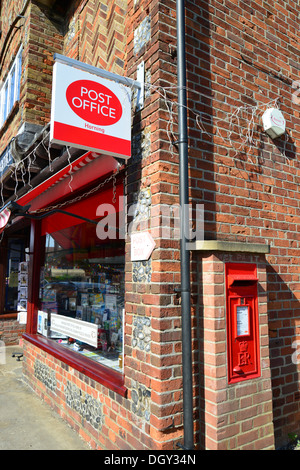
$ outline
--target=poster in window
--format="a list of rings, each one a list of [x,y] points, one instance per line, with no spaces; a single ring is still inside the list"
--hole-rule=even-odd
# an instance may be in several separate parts
[[[115,295],[106,294],[105,299],[105,308],[110,310],[111,312],[115,312],[117,308],[117,296]]]
[[[56,291],[52,289],[45,289],[43,293],[43,302],[55,302],[56,300]]]

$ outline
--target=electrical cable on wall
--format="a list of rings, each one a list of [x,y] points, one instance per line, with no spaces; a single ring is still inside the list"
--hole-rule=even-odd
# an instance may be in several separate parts
[[[206,112],[197,112],[192,108],[187,106],[186,108],[190,115],[194,117],[196,124],[201,131],[203,133],[210,137],[213,135],[213,132],[209,132],[206,127],[213,126],[224,145],[232,147],[235,152],[234,158],[247,144],[250,151],[253,146],[257,145],[254,135],[258,117],[261,117],[266,110],[272,108],[279,108],[279,98],[276,98],[266,103],[253,106],[241,106],[237,107],[230,113],[224,111],[225,117],[218,117]],[[166,132],[170,143],[170,150],[173,155],[174,144],[178,140],[174,133],[175,117],[177,113],[175,110],[179,103],[167,97],[167,91],[171,92],[178,87],[162,87],[149,85],[149,89],[154,90],[164,100],[169,116]],[[198,94],[207,98],[212,99],[212,97],[200,92],[199,93],[192,90],[192,92]],[[239,137],[234,139],[235,126],[237,126],[236,136]],[[238,147],[235,145],[237,140],[241,141]],[[242,124],[242,121],[246,122],[246,126]]]
[[[224,111],[224,117],[218,117],[203,111],[197,112],[188,105],[186,108],[190,116],[193,116],[196,124],[200,131],[210,137],[215,134],[208,130],[206,126],[214,126],[216,134],[221,140],[226,147],[231,147],[235,152],[233,159],[245,146],[249,146],[249,152],[257,143],[254,136],[257,117],[261,116],[266,109],[279,107],[279,97],[266,103],[253,106],[240,106],[235,108],[231,113]],[[53,161],[51,155],[51,143],[49,139],[50,131],[48,130],[43,136],[40,142],[25,156],[18,162],[13,163],[10,168],[11,175],[14,174],[15,183],[14,194],[14,200],[18,200],[18,173],[20,173],[20,177],[24,186],[28,185],[32,189],[30,168],[34,166],[37,157],[36,152],[39,147],[43,147],[48,157],[48,163],[49,171],[54,172]],[[179,89],[175,86],[167,87],[145,84],[149,91],[158,95],[165,105],[168,117],[166,129],[166,133],[169,141],[169,150],[174,158],[174,145],[177,141],[177,137],[175,133],[178,103],[175,97],[175,92]],[[68,163],[71,169],[71,157],[70,148],[66,147],[68,158]],[[192,91],[192,92],[197,94],[206,98],[213,99],[205,93]],[[1,182],[1,195],[2,205],[4,205],[3,186],[3,179]],[[72,193],[72,172],[70,172],[71,178],[68,184]],[[247,125],[242,125],[244,121]],[[187,92],[191,91],[187,88]]]

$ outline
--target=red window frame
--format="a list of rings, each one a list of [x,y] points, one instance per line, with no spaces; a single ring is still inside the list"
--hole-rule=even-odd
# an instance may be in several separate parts
[[[87,358],[68,350],[62,346],[42,336],[37,333],[37,319],[39,300],[40,277],[41,265],[44,256],[45,244],[45,237],[42,230],[42,220],[34,220],[31,220],[30,247],[29,283],[28,292],[27,319],[26,331],[22,337],[26,340],[52,356],[82,373],[113,391],[124,397],[127,397],[127,389],[124,384],[124,374],[118,372],[108,368]]]

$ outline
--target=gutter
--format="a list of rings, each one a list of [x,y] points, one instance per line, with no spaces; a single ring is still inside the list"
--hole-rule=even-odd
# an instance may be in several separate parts
[[[178,101],[179,137],[178,143],[179,153],[179,189],[181,213],[180,227],[181,231],[180,243],[181,259],[181,305],[182,327],[182,356],[183,390],[183,409],[184,431],[184,445],[180,446],[187,450],[194,450],[193,433],[193,412],[192,367],[191,310],[190,267],[190,251],[188,247],[189,240],[186,237],[187,228],[189,223],[189,212],[188,208],[189,200],[188,153],[188,136],[187,113],[186,78],[185,28],[185,0],[176,0],[177,14],[177,61]]]

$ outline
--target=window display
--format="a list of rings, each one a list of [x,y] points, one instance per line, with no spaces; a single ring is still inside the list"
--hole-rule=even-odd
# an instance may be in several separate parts
[[[87,223],[80,224],[46,235],[45,259],[41,269],[40,296],[37,331],[41,334],[74,351],[115,370],[122,371],[123,357],[123,327],[124,305],[124,242],[115,240],[103,242],[96,237],[95,225]]]
[[[21,238],[13,238],[8,241],[8,256],[6,280],[5,299],[5,313],[20,311],[21,307],[26,307],[27,301],[27,279],[26,275],[27,271],[27,263],[23,262],[26,256],[25,249],[25,240]]]

